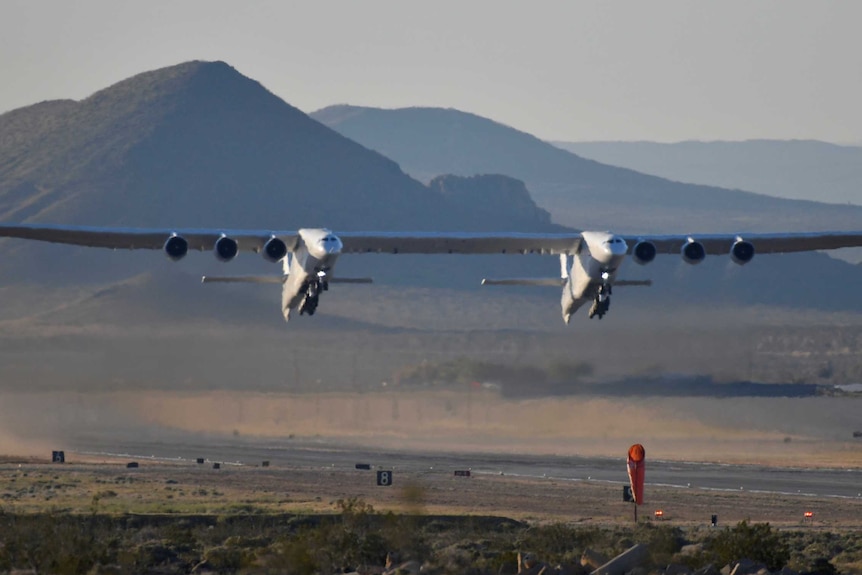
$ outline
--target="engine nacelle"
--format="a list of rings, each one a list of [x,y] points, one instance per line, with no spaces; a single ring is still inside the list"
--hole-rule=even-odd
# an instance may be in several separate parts
[[[288,250],[284,242],[277,237],[273,236],[265,243],[261,253],[266,260],[272,262],[276,262],[284,258],[287,254]]]
[[[730,251],[730,255],[733,262],[739,265],[743,265],[752,260],[755,254],[755,249],[752,243],[739,239],[733,245]]]
[[[632,258],[635,263],[642,265],[648,264],[655,259],[657,252],[656,246],[652,242],[646,241],[638,241],[632,249]]]
[[[183,237],[173,234],[166,241],[163,248],[165,253],[170,260],[175,261],[182,259],[188,253],[188,242]]]
[[[238,246],[237,241],[226,236],[222,235],[219,239],[217,239],[214,245],[214,254],[219,261],[226,262],[235,258],[238,252]]]
[[[681,251],[682,258],[687,264],[694,265],[701,263],[705,259],[706,253],[705,247],[699,242],[692,240],[690,240],[682,246]]]

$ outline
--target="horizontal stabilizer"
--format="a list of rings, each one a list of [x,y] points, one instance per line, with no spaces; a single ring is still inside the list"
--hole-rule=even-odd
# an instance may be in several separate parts
[[[566,280],[565,278],[512,278],[490,279],[487,278],[482,280],[482,285],[522,285],[535,286],[558,287],[563,286]]]
[[[358,278],[338,277],[334,277],[329,279],[329,283],[354,284],[368,284],[373,283],[373,278]]]
[[[287,276],[202,276],[201,281],[203,283],[260,283],[279,284],[283,283]]]
[[[281,284],[286,280],[287,276],[202,276],[201,283],[256,283]],[[368,284],[373,282],[372,278],[359,278],[337,277],[328,278],[328,283],[352,284]]]
[[[566,278],[503,278],[499,279],[482,279],[482,285],[517,285],[536,286],[559,287],[565,284]],[[618,280],[612,283],[613,287],[622,286],[652,286],[652,280]]]

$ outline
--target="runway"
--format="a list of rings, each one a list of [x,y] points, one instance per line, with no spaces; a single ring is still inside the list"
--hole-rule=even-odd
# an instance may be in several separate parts
[[[578,482],[596,482],[627,485],[625,459],[591,457],[480,453],[454,453],[384,450],[323,440],[291,439],[278,440],[237,437],[210,438],[181,434],[168,440],[149,440],[109,437],[86,437],[70,438],[69,455],[112,457],[140,461],[153,460],[195,465],[197,458],[228,465],[259,466],[265,460],[275,467],[348,470],[361,462],[376,468],[415,473],[450,475],[456,470],[470,470],[473,475],[496,475]],[[788,494],[800,496],[862,499],[862,470],[826,468],[811,469],[652,460],[647,457],[647,485],[694,490]]]

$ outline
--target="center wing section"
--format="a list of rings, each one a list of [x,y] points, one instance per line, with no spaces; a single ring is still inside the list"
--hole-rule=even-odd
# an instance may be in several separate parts
[[[432,254],[538,254],[553,255],[578,253],[583,238],[580,233],[552,234],[509,233],[505,234],[495,233],[406,232],[342,232],[338,234],[343,244],[342,253]]]

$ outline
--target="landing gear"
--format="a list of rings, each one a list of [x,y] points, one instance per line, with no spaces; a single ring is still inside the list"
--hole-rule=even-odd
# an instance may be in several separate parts
[[[604,284],[599,287],[597,293],[592,305],[589,310],[589,318],[591,319],[596,316],[601,320],[608,311],[610,306],[611,285]]]

